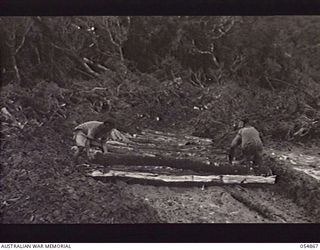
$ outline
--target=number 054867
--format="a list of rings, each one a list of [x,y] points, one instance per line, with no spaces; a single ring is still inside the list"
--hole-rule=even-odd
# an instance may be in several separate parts
[[[306,249],[306,248],[310,249],[314,249],[318,248],[318,244],[309,244],[303,243],[305,244],[300,244],[300,248]]]

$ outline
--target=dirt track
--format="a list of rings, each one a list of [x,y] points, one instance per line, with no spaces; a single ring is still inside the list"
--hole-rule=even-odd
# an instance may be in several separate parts
[[[309,211],[313,204],[308,200],[304,200],[309,198],[307,194],[297,198],[293,193],[288,193],[287,188],[283,186],[291,183],[278,183],[274,185],[268,185],[253,187],[244,187],[237,185],[231,186],[191,187],[172,187],[129,184],[118,181],[118,183],[122,183],[133,195],[142,199],[158,212],[159,216],[164,222],[173,223],[311,223],[319,220],[317,210]],[[282,159],[287,152],[272,150],[268,150],[274,153],[275,158]],[[282,168],[292,169],[293,167],[288,160]],[[277,161],[277,164],[273,167],[276,171],[280,171],[281,161]],[[300,186],[301,191],[305,188],[304,192],[308,193],[308,187]],[[296,180],[296,186],[303,185],[303,183]],[[293,173],[302,177],[302,173],[295,171]],[[304,163],[303,156],[300,162],[296,160],[300,165]],[[266,164],[274,164],[275,162],[266,161]],[[306,156],[305,159],[310,159],[310,156]],[[297,189],[293,192],[302,192]],[[292,185],[291,189],[296,188]],[[301,153],[297,148],[297,152]],[[290,176],[285,177],[290,179]],[[313,157],[317,160],[319,158]]]
[[[293,222],[318,222],[320,217],[311,216],[310,211],[317,213],[318,204],[313,201],[312,189],[314,185],[308,185],[309,179],[299,182],[301,174],[294,176],[290,185],[286,184],[291,180],[283,177],[281,181],[292,189],[282,190],[284,186],[277,185],[256,187],[222,186],[205,187],[203,191],[200,187],[181,188],[177,187],[149,186],[125,183],[121,181],[115,183],[102,183],[84,175],[91,167],[86,169],[74,166],[68,144],[63,140],[63,136],[58,136],[54,133],[48,133],[48,129],[44,128],[38,130],[31,139],[12,136],[1,152],[1,223],[157,223],[162,222],[173,223],[177,222],[194,223],[263,223],[276,222],[280,223]],[[298,190],[300,184],[305,185]],[[299,195],[295,197],[297,189]]]
[[[159,213],[159,217],[164,221],[170,223],[270,223],[302,223],[313,222],[312,218],[310,218],[305,210],[297,205],[291,200],[276,192],[273,187],[245,188],[238,186],[197,188],[199,187],[186,188],[184,187],[158,187],[133,184],[125,187],[136,196],[141,198],[145,201]]]
[[[219,187],[208,187],[203,190],[199,188],[161,187],[135,185],[128,187],[135,195],[141,197],[149,204],[158,211],[160,218],[169,223],[256,223],[279,222],[311,222],[311,219],[307,218],[303,210],[299,208],[292,202],[278,195],[274,195],[271,191],[253,190],[240,188],[238,187],[231,192],[229,188]],[[266,212],[254,206],[260,203],[266,207]],[[242,196],[241,192],[245,192],[246,201],[240,201]],[[263,201],[259,195],[263,192]],[[280,204],[274,205],[281,200]],[[285,207],[286,211],[283,211]]]

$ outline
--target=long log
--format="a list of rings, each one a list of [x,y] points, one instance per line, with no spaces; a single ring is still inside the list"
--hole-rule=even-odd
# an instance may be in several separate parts
[[[133,141],[123,146],[131,146],[136,148],[140,150],[149,149],[153,149],[162,152],[162,151],[179,152],[198,153],[202,154],[206,152],[208,152],[206,154],[214,153],[215,154],[226,154],[226,150],[225,150],[221,148],[214,148],[209,146],[201,145],[181,145],[169,143],[149,143],[153,141],[150,141],[148,138],[148,142],[144,143],[140,141],[140,142]]]
[[[202,138],[194,136],[181,134],[177,134],[166,132],[158,131],[147,129],[144,131],[142,131],[142,134],[147,135],[153,135],[167,137],[171,137],[184,140],[195,143],[205,145],[210,145],[213,143],[212,139],[206,138]]]
[[[141,172],[145,172],[157,174],[166,174],[171,175],[180,174],[182,173],[187,175],[191,174],[191,175],[195,174],[199,174],[197,172],[190,170],[185,170],[176,168],[172,168],[167,166],[157,166],[139,165],[135,166],[131,165],[113,165],[110,167],[104,168],[109,170],[111,170],[109,169],[120,171],[137,172],[135,171]],[[97,165],[100,167],[101,167],[101,165]]]
[[[182,145],[190,144],[199,145],[212,145],[213,143],[211,139],[206,138],[202,138],[191,136],[185,135],[181,135],[169,133],[157,131],[147,130],[143,131],[142,131],[140,135],[139,134],[132,138],[135,141],[141,142],[145,142],[152,141],[156,143],[162,143]]]
[[[190,144],[193,145],[209,145],[213,143],[211,142],[209,143],[205,142],[205,143],[198,140],[184,138],[174,137],[170,137],[163,135],[158,135],[150,134],[142,132],[142,135],[137,135],[135,139],[142,140],[142,141],[146,139],[149,140],[153,141],[157,143],[162,143],[175,145],[174,144],[181,146]]]
[[[209,157],[203,157],[198,154],[200,153],[196,151],[194,152],[181,151],[175,150],[177,151],[166,150],[162,150],[146,148],[140,149],[142,148],[135,147],[132,145],[123,145],[106,143],[103,150],[113,153],[125,154],[129,154],[133,152],[137,154],[149,155],[153,155],[156,157],[173,157],[178,159],[183,158],[193,158],[193,160],[202,161],[202,162],[210,160],[207,158]]]
[[[149,149],[153,149],[169,151],[201,151],[208,150],[208,146],[200,145],[182,145],[180,146],[175,144],[173,145],[169,145],[150,143],[144,143],[132,141],[133,142],[127,143],[127,145],[132,146],[139,147],[137,148],[142,149],[146,148]],[[222,149],[212,149],[215,151],[222,151]]]
[[[187,144],[189,141],[185,139],[181,139],[172,137],[161,136],[155,135],[146,134],[143,134],[139,135],[135,135],[137,136],[133,139],[131,140],[142,143],[167,144],[182,146]]]
[[[110,178],[131,179],[143,181],[159,182],[166,183],[200,184],[212,185],[217,184],[275,184],[276,176],[263,177],[263,176],[237,175],[182,175],[167,175],[150,173],[142,172],[137,172],[117,171],[111,170],[106,173],[99,171],[95,171],[87,175],[97,178]]]
[[[251,173],[250,168],[246,166],[233,165],[227,164],[218,164],[214,162],[206,161],[198,161],[191,158],[178,158],[158,156],[150,154],[146,154],[131,152],[121,154],[117,153],[112,153],[108,152],[104,154],[98,151],[92,153],[90,158],[90,162],[101,165],[105,166],[118,165],[136,166],[140,165],[153,166],[166,166],[174,168],[192,170],[198,172],[204,172],[221,175],[221,174],[240,175],[245,175]],[[266,174],[266,172],[258,172],[255,174]]]

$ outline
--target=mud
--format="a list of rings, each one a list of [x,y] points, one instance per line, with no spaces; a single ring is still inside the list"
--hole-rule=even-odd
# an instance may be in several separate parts
[[[314,160],[310,163],[305,160],[310,158],[310,155],[304,155],[305,159],[304,159],[300,153],[303,150],[295,148],[295,152],[296,155],[300,154],[300,159],[294,158],[294,160],[288,156],[290,152],[276,151],[272,150],[275,154],[272,159],[271,156],[265,164],[269,164],[275,174],[278,175],[277,182],[277,188],[278,192],[282,192],[285,196],[290,198],[297,204],[304,208],[309,214],[313,216],[315,222],[320,222],[320,180],[314,175],[315,169],[320,169],[320,156],[313,156]],[[310,172],[305,170],[310,168],[314,169]]]
[[[308,223],[313,221],[305,210],[297,205],[290,199],[278,193],[272,188],[244,188],[239,186],[217,187],[206,187],[202,188],[194,187],[189,188],[173,187],[158,187],[147,185],[141,185],[136,184],[127,186],[134,196],[137,196],[143,199],[152,207],[157,210],[161,219],[168,223]]]
[[[51,131],[50,129],[44,127],[39,129],[27,139],[18,133],[11,135],[1,152],[1,203],[0,207],[1,217],[1,223],[21,223],[25,224],[40,223],[155,223],[161,221],[156,210],[151,207],[139,197],[134,197],[126,191],[125,187],[109,183],[102,183],[85,176],[86,169],[73,163],[70,150],[68,146],[71,141],[65,141],[64,137]]]
[[[284,163],[265,155],[264,164],[271,168],[274,174],[278,175],[276,185],[259,185],[245,186],[235,185],[202,187],[180,187],[141,185],[128,182],[124,185],[131,191],[133,195],[143,199],[152,207],[157,210],[161,219],[168,223],[312,223],[319,222],[319,184],[316,179],[298,171],[290,163]],[[283,156],[283,152],[276,152],[275,158],[279,158]]]

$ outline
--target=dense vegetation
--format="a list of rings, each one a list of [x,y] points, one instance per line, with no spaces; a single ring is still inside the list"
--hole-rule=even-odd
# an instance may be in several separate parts
[[[99,17],[2,17],[0,26],[2,37],[1,42],[3,83],[1,105],[10,110],[20,108],[22,117],[18,117],[21,124],[27,123],[26,129],[47,122],[61,124],[63,120],[66,127],[84,120],[101,118],[111,111],[126,123],[126,128],[133,128],[133,124],[140,126],[161,126],[170,127],[178,124],[184,127],[191,127],[195,134],[214,137],[223,135],[231,129],[234,120],[247,113],[263,133],[277,139],[292,139],[299,140],[320,135],[318,122],[320,101],[319,83],[320,77],[318,59],[320,52],[319,42],[320,18],[315,16],[267,17],[193,17],[189,16],[159,17]],[[305,128],[296,138],[291,136],[301,128]]]

